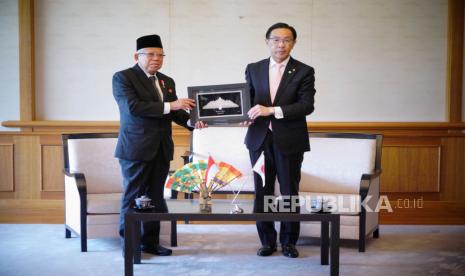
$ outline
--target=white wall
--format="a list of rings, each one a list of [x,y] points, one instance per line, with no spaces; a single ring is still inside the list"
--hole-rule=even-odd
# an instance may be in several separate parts
[[[18,5],[16,0],[0,0],[0,85],[0,121],[11,120],[17,120],[20,118],[19,103],[19,52],[18,29]],[[14,131],[15,129],[0,127],[0,131]]]
[[[316,68],[316,110],[310,119],[317,121],[446,121],[445,76],[446,68],[447,0],[396,0],[320,1],[292,0],[286,2],[269,0],[254,1],[240,0],[232,1],[194,0],[86,1],[44,0],[36,2],[36,75],[37,118],[47,120],[118,120],[118,112],[111,93],[111,77],[113,73],[133,65],[132,55],[134,51],[136,38],[142,35],[156,33],[161,34],[167,56],[162,71],[176,79],[179,96],[186,96],[187,86],[243,82],[245,64],[267,57],[268,53],[264,43],[264,33],[271,24],[281,21],[294,25],[298,32],[298,42],[293,53],[294,57]]]
[[[447,15],[447,1],[406,1],[402,0],[392,1],[314,1],[312,28],[312,62],[317,72],[317,87],[315,120],[332,121],[446,121],[445,87],[446,71]]]

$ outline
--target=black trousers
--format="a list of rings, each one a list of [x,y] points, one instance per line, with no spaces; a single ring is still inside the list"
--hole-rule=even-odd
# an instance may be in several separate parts
[[[291,154],[287,155],[282,153],[273,142],[273,132],[269,131],[262,146],[259,151],[249,151],[252,166],[257,161],[263,150],[265,157],[265,184],[263,187],[261,177],[256,173],[254,173],[255,194],[254,208],[254,212],[271,212],[264,209],[265,203],[264,196],[274,196],[274,194],[276,176],[279,182],[281,195],[288,201],[286,206],[290,206],[291,202],[290,197],[285,196],[298,196],[299,184],[301,176],[301,167],[304,153]],[[300,227],[300,222],[290,222],[282,221],[280,227],[279,240],[282,245],[291,244],[295,245],[299,237]],[[262,245],[275,245],[277,240],[277,233],[274,226],[274,222],[266,221],[257,221],[256,225]],[[292,212],[299,213],[301,209],[297,206],[295,209],[289,208],[284,212]]]
[[[124,190],[123,191],[121,207],[119,233],[122,238],[124,238],[124,214],[135,205],[135,198],[145,195],[152,199],[152,203],[158,212],[168,212],[167,206],[163,196],[164,190],[164,185],[169,172],[169,167],[170,161],[166,159],[162,149],[160,148],[155,158],[150,161],[133,161],[121,159],[119,161],[122,170]],[[152,247],[159,244],[160,221],[143,222],[141,229],[141,244],[145,247]]]

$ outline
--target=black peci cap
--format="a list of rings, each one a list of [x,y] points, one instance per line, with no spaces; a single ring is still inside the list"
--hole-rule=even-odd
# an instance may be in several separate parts
[[[137,39],[137,50],[144,48],[153,47],[159,48],[163,48],[160,36],[153,34],[155,35],[151,35],[143,36]]]

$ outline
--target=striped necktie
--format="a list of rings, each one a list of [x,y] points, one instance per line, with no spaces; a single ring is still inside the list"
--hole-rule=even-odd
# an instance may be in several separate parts
[[[157,93],[160,100],[163,101],[163,94],[162,94],[157,82],[158,82],[158,78],[154,75],[152,76],[149,77],[149,78],[151,81],[154,88]]]

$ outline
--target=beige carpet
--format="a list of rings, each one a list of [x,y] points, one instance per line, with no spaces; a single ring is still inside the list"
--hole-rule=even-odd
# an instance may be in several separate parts
[[[301,257],[294,259],[285,258],[278,252],[266,258],[256,256],[256,250],[259,246],[258,239],[254,225],[179,225],[179,246],[174,249],[174,255],[169,257],[157,257],[143,254],[143,264],[134,266],[135,275],[269,275],[277,276],[292,275],[329,275],[329,266],[322,266],[318,263],[320,259],[318,241],[311,239],[301,239],[299,247]],[[368,241],[366,253],[359,253],[355,241],[342,241],[340,254],[340,275],[396,275],[465,275],[465,226],[381,226],[380,239]],[[65,239],[63,225],[22,225],[0,224],[0,275],[48,275],[60,276],[65,275],[124,275],[124,266],[118,239],[104,239],[90,240],[88,245],[89,253],[80,253],[80,243],[78,238]]]

